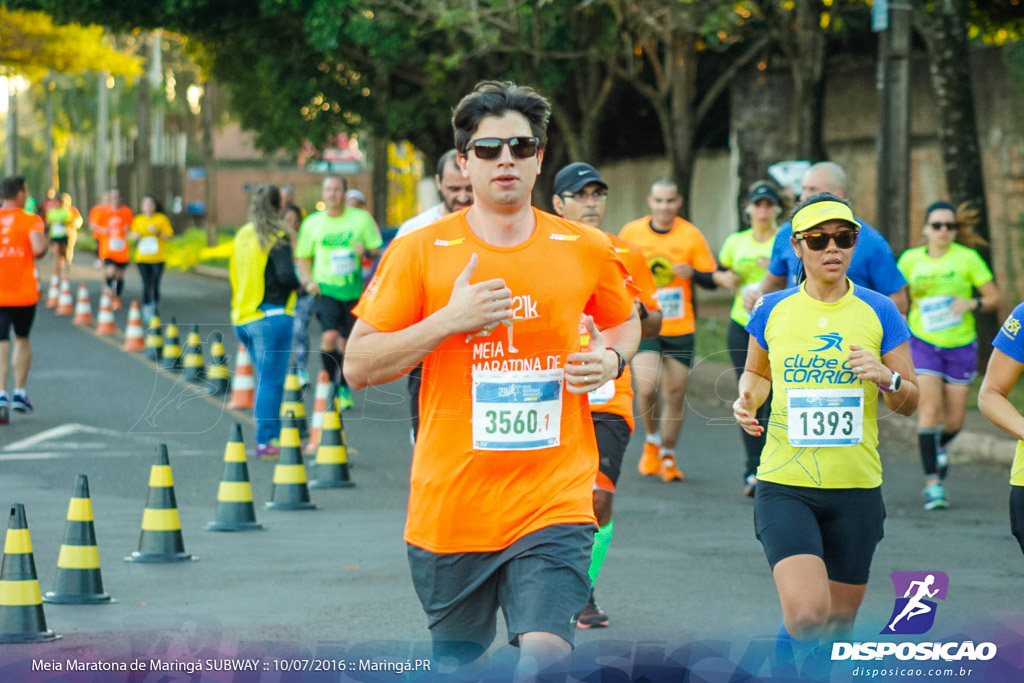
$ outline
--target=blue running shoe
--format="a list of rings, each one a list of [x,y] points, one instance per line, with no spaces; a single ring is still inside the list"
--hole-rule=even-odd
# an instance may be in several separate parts
[[[33,413],[33,407],[26,393],[24,394],[15,393],[12,400],[12,409],[16,412],[28,414]]]
[[[924,490],[925,499],[924,510],[948,509],[948,504],[944,487],[941,483],[934,483],[927,486]]]

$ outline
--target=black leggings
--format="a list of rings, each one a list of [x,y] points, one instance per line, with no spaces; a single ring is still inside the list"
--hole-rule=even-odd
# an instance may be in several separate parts
[[[760,437],[751,436],[741,429],[741,433],[746,451],[746,456],[744,477],[755,474],[759,463],[761,453],[765,445],[771,401],[771,393],[756,413],[756,417],[765,430]],[[729,351],[737,376],[741,376],[744,370],[750,336],[746,330],[734,320],[730,320],[727,338],[727,343]]]
[[[160,297],[160,284],[165,264],[161,262],[159,263],[137,263],[143,282],[143,305],[152,304],[158,304]]]

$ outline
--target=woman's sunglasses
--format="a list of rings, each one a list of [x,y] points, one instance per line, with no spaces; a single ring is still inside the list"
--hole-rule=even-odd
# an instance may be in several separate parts
[[[958,223],[954,222],[933,222],[928,224],[930,228],[936,230],[940,230],[947,229],[951,231],[956,231],[959,227]]]
[[[535,137],[513,137],[508,139],[496,138],[483,138],[470,141],[467,145],[466,150],[474,150],[477,158],[483,160],[493,160],[498,158],[501,154],[503,146],[507,144],[513,157],[519,159],[526,159],[536,155],[539,148],[539,139]]]
[[[858,230],[852,229],[843,229],[833,233],[829,233],[818,231],[808,231],[799,233],[793,237],[794,239],[803,241],[810,250],[817,251],[821,251],[827,248],[830,241],[834,239],[837,248],[842,249],[850,249],[855,245],[858,234]]]

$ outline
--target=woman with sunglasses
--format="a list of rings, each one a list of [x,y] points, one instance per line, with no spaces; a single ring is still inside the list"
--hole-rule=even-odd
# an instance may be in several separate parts
[[[960,430],[964,421],[969,389],[976,374],[978,345],[974,316],[975,312],[995,309],[1000,301],[991,271],[974,248],[986,242],[971,229],[978,215],[964,207],[959,211],[950,203],[939,201],[927,207],[924,231],[925,245],[904,251],[897,264],[909,284],[911,303],[908,320],[912,336],[910,345],[921,392],[918,420],[919,448],[925,476],[924,509],[929,510],[948,508],[943,482],[948,470],[947,446]]]
[[[910,415],[917,406],[917,394],[908,342],[909,332],[892,299],[853,284],[846,275],[860,228],[848,203],[831,193],[818,193],[801,202],[793,212],[791,247],[800,259],[807,279],[798,287],[765,295],[755,304],[747,329],[751,335],[745,368],[733,408],[735,419],[748,434],[759,437],[764,431],[755,413],[771,392],[771,417],[758,471],[754,508],[755,529],[773,572],[783,612],[782,640],[838,639],[850,634],[866,589],[872,555],[883,534],[882,468],[878,453],[877,413],[880,394],[888,410]]]
[[[745,212],[751,227],[728,236],[719,253],[719,270],[712,275],[717,286],[735,290],[727,338],[728,349],[737,374],[742,376],[750,337],[745,328],[750,316],[744,305],[745,292],[758,288],[766,273],[778,228],[778,217],[782,213],[780,196],[767,181],[760,180],[751,185]],[[757,481],[755,473],[765,441],[763,434],[757,438],[741,430],[746,454],[744,474],[744,495],[753,498]],[[768,424],[770,401],[769,397],[757,411],[757,417],[762,427]]]

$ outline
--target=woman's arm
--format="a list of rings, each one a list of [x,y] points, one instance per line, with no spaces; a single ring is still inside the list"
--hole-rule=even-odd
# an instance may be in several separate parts
[[[1024,438],[1024,419],[1008,399],[1008,395],[1019,377],[1024,364],[1016,361],[998,349],[994,349],[988,365],[978,397],[978,406],[981,413],[1006,433],[1020,440]]]

